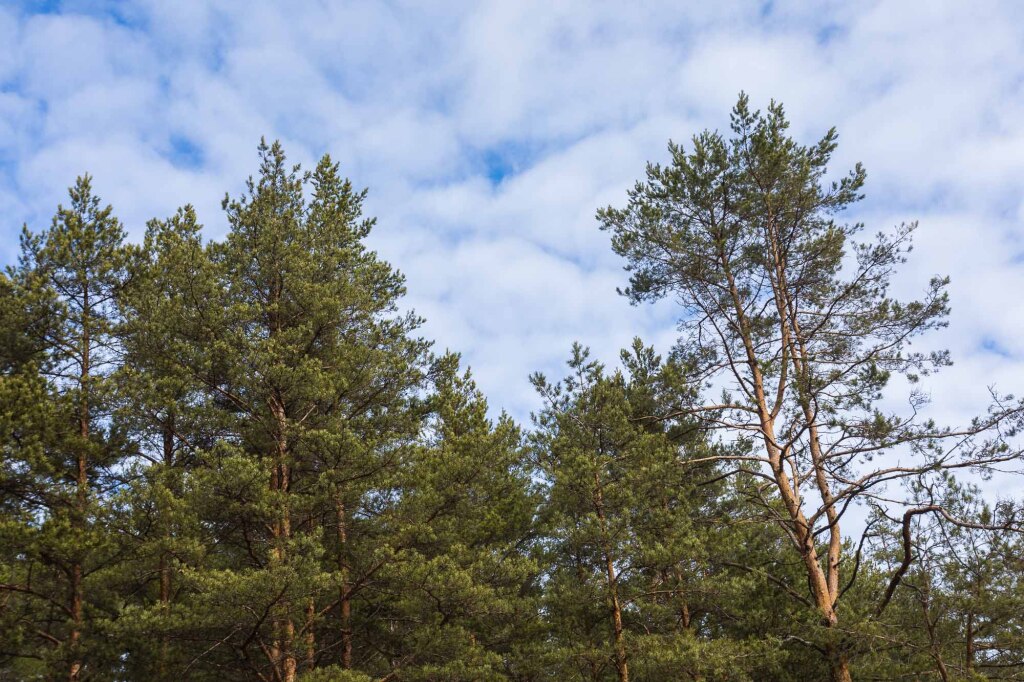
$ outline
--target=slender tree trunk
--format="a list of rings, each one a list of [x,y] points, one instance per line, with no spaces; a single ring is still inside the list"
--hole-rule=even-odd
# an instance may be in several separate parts
[[[345,556],[347,540],[347,526],[345,505],[339,493],[335,501],[336,509],[338,549],[338,567],[341,578],[341,584],[339,588],[339,600],[341,651],[341,663],[343,669],[351,669],[353,648],[352,643],[351,610],[351,587],[349,581],[349,568]]]
[[[316,634],[315,630],[316,616],[316,596],[311,594],[307,599],[306,605],[304,631],[305,655],[305,664],[307,669],[312,670],[316,665]],[[315,534],[317,527],[317,518],[313,516],[309,518],[309,530],[311,534]]]
[[[755,384],[761,416],[761,427],[773,474],[782,500],[789,514],[793,536],[796,541],[798,551],[803,561],[816,606],[825,627],[834,628],[838,623],[838,614],[835,608],[835,602],[838,595],[838,551],[833,555],[830,542],[829,571],[822,570],[813,531],[805,516],[797,489],[787,474],[782,453],[775,444],[774,421],[771,417],[764,399],[763,385],[759,382]],[[852,682],[848,656],[840,649],[831,649],[828,653],[833,677],[834,682]],[[832,529],[838,532],[838,525]]]
[[[691,627],[691,613],[686,596],[683,590],[683,581],[682,572],[677,564],[673,569],[673,575],[675,579],[676,587],[676,593],[680,623],[684,630],[689,630]]]
[[[827,572],[821,568],[814,533],[804,513],[797,479],[791,479],[786,470],[788,462],[786,454],[776,441],[775,428],[776,412],[769,405],[766,394],[763,375],[754,345],[750,326],[726,253],[719,251],[719,260],[724,270],[737,319],[750,376],[762,437],[774,480],[790,520],[789,528],[804,565],[816,606],[826,627],[834,627],[839,623],[835,607],[838,591],[841,538],[834,508],[822,468],[823,461],[816,430],[811,440],[812,457],[815,468],[815,481],[825,504],[830,525],[830,539]],[[796,367],[801,367],[800,357],[795,357],[795,343],[793,336],[800,328],[793,325],[787,302],[781,295],[785,278],[780,265],[774,283],[784,350]],[[848,658],[843,651],[830,651],[829,656],[833,679],[837,682],[851,681]],[[776,401],[780,401],[784,391],[785,378],[781,376]],[[805,410],[804,415],[810,428],[816,428],[813,415]],[[781,262],[776,254],[776,263]]]
[[[166,611],[169,607],[171,587],[170,570],[166,552],[161,551],[159,562],[160,583],[159,600],[162,609]]]
[[[316,637],[314,629],[315,615],[316,608],[314,597],[309,597],[306,605],[305,638],[305,646],[306,648],[305,659],[306,668],[310,670],[316,667]]]
[[[629,682],[629,674],[620,601],[618,591],[617,577],[607,530],[606,519],[603,502],[603,495],[600,474],[595,471],[595,488],[594,497],[595,507],[602,533],[602,541],[605,563],[608,594],[613,626],[615,665],[619,682]]]
[[[280,643],[279,648],[281,659],[282,678],[284,682],[295,682],[297,675],[297,661],[294,647],[295,639],[295,627],[291,612],[292,602],[286,596],[280,604]],[[283,565],[287,562],[287,553],[285,549],[285,544],[290,538],[290,518],[286,502],[284,504],[279,524],[280,528],[278,535],[279,547],[278,561]],[[281,493],[287,493],[287,478],[289,474],[287,465],[283,464],[279,467],[279,477],[281,481]]]
[[[691,618],[691,614],[683,587],[683,573],[678,563],[675,563],[672,567],[671,574],[674,581],[674,588],[672,595],[675,599],[681,629],[685,631],[690,629]],[[667,497],[663,496],[660,504],[668,517],[671,508]],[[663,584],[669,585],[669,570],[661,569],[661,576]]]
[[[930,581],[926,573],[924,577],[925,582],[923,587],[918,592],[921,609],[929,640],[929,647],[931,651],[931,655],[936,665],[936,669],[943,682],[949,682],[949,674],[941,653],[941,648],[935,628],[938,619],[933,620],[930,614]]]
[[[823,608],[819,599],[819,607],[828,626],[835,627],[838,623],[838,615],[834,609],[840,593],[840,564],[842,556],[842,536],[839,524],[839,513],[826,475],[826,455],[822,447],[816,410],[812,405],[812,378],[810,355],[797,313],[797,307],[790,293],[785,263],[779,253],[778,242],[773,228],[772,244],[776,265],[776,280],[773,284],[780,320],[783,326],[782,335],[789,347],[789,355],[793,368],[793,379],[807,430],[808,442],[815,483],[826,515],[829,541],[826,559],[825,584],[828,601],[827,608]],[[834,674],[837,680],[845,681],[850,679],[848,656],[841,651],[832,653]],[[820,565],[816,559],[813,563],[817,573],[821,572]]]
[[[161,611],[166,618],[169,612],[171,595],[171,572],[168,552],[165,546],[160,549],[158,569],[159,573],[159,602]],[[174,465],[174,418],[173,414],[167,414],[164,421],[162,431],[162,450],[163,464],[168,472]],[[161,638],[160,658],[158,668],[161,679],[165,679],[167,675],[167,670],[169,643],[167,635],[163,634]],[[169,542],[171,538],[171,530],[164,517],[163,535],[165,543]]]
[[[76,502],[74,525],[77,532],[81,535],[85,530],[88,487],[88,446],[90,434],[90,413],[89,394],[91,349],[89,288],[87,284],[83,289],[82,308],[81,367],[79,381],[80,398],[78,407],[79,435],[81,441],[77,449]],[[71,568],[71,631],[69,635],[69,648],[71,655],[68,678],[70,682],[79,682],[82,665],[79,649],[83,616],[84,593],[82,561],[76,551]]]
[[[949,682],[950,679],[947,667],[942,656],[941,651],[936,643],[933,647],[933,658],[940,676],[943,682]]]
[[[973,673],[975,656],[975,615],[973,610],[969,610],[967,616],[965,638],[965,665],[966,671],[969,675]]]
[[[72,594],[71,607],[72,629],[69,636],[69,647],[71,655],[71,659],[68,678],[70,682],[76,682],[80,679],[81,663],[78,648],[80,644],[80,632],[82,617],[83,596],[82,591],[82,565],[76,560],[72,566]]]
[[[271,488],[280,496],[278,517],[273,526],[274,558],[278,565],[283,566],[288,563],[287,548],[291,535],[289,491],[290,475],[288,432],[288,419],[283,392],[275,387],[268,400],[274,422],[273,436],[274,440],[273,465]],[[294,647],[295,627],[291,611],[293,606],[286,596],[278,606],[278,616],[275,623],[274,663],[283,682],[294,682],[297,675],[297,660]],[[283,323],[279,307],[283,293],[283,283],[279,274],[271,287],[269,302],[271,310],[269,318],[269,334],[272,339],[282,333]]]
[[[629,676],[624,636],[624,631],[617,587],[617,578],[611,556],[606,554],[606,567],[609,585],[613,620],[615,648],[616,671],[620,682],[629,682]]]
[[[165,550],[161,550],[159,560],[160,585],[159,596],[160,609],[165,618],[168,614],[170,598],[170,573],[166,554]],[[168,652],[169,646],[168,638],[166,634],[161,634],[161,641],[158,665],[158,672],[161,680],[166,679],[167,675]]]
[[[275,442],[274,464],[271,485],[272,489],[280,494],[280,511],[273,527],[274,541],[274,559],[278,565],[282,566],[288,563],[287,545],[291,535],[290,512],[287,498],[290,481],[290,470],[288,462],[287,419],[283,402],[279,395],[274,395],[271,400],[271,408],[275,421]],[[291,612],[291,601],[285,597],[279,606],[279,615],[275,629],[276,640],[274,648],[281,677],[284,682],[294,682],[297,675],[297,661],[294,648],[295,627]]]
[[[829,545],[827,555],[827,583],[830,593],[836,598],[839,590],[839,566],[842,548],[842,540],[835,500],[827,479],[825,455],[821,445],[816,411],[812,408],[810,358],[793,299],[789,295],[785,269],[780,265],[777,271],[779,281],[777,298],[780,302],[778,308],[782,321],[790,321],[784,335],[790,343],[790,357],[794,368],[793,372],[800,398],[800,404],[808,431],[808,442],[814,473],[814,478],[829,524]]]

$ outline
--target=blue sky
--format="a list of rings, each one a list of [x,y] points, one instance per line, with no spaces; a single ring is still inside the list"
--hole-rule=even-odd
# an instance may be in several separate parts
[[[672,303],[634,309],[614,293],[626,278],[593,217],[598,206],[620,203],[648,160],[664,160],[667,139],[684,141],[705,127],[724,128],[737,93],[744,88],[762,108],[773,97],[785,103],[796,135],[809,142],[834,124],[840,131],[837,172],[863,160],[868,172],[867,199],[850,218],[865,221],[872,233],[915,218],[922,222],[914,256],[896,285],[913,294],[936,272],[952,275],[951,328],[927,342],[951,348],[957,364],[929,383],[935,417],[956,423],[983,408],[989,384],[1007,392],[1024,390],[1024,9],[1020,2],[787,2],[441,2],[225,2],[216,0],[48,1],[0,4],[0,260],[12,261],[21,223],[43,228],[76,175],[87,171],[135,238],[147,219],[193,202],[213,239],[226,229],[219,202],[254,170],[259,136],[282,139],[292,159],[307,164],[329,151],[358,185],[370,187],[369,211],[380,219],[371,244],[408,276],[408,304],[427,318],[426,335],[464,354],[492,403],[523,419],[537,404],[525,377],[537,369],[556,375],[576,338],[610,362],[635,334],[667,351],[675,335]]]

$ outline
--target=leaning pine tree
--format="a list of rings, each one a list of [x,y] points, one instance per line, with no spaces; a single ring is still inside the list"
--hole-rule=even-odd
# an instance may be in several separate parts
[[[1021,421],[1021,406],[997,400],[987,415],[960,429],[941,428],[915,417],[925,398],[912,392],[910,415],[885,413],[878,404],[891,377],[902,376],[911,382],[949,362],[946,354],[910,351],[911,339],[945,325],[948,308],[945,278],[933,278],[921,300],[899,301],[889,294],[890,279],[909,249],[913,223],[868,242],[854,242],[863,225],[837,223],[833,216],[860,199],[866,172],[859,166],[836,182],[825,181],[827,165],[837,142],[832,129],[816,144],[804,147],[789,137],[782,107],[773,103],[766,114],[751,111],[743,94],[732,112],[732,138],[708,130],[694,138],[691,153],[672,143],[669,166],[649,165],[646,182],[636,184],[624,209],[606,208],[597,215],[633,274],[626,294],[634,303],[672,297],[686,310],[677,354],[690,367],[689,379],[723,394],[710,404],[679,405],[678,414],[698,418],[709,428],[753,438],[758,445],[747,454],[729,455],[739,471],[764,479],[763,504],[787,537],[807,576],[808,603],[823,627],[815,643],[836,681],[850,680],[853,643],[848,635],[852,619],[880,617],[913,560],[909,542],[877,605],[865,614],[844,613],[841,597],[856,573],[854,555],[844,546],[841,524],[845,512],[859,502],[902,512],[897,522],[907,526],[920,514],[934,514],[951,523],[963,523],[940,504],[894,504],[900,482],[936,477],[952,469],[982,469],[1019,460],[1021,453],[1002,438]]]

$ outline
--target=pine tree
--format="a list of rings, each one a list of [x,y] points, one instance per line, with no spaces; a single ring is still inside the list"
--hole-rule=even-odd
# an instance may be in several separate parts
[[[174,678],[193,652],[172,642],[175,632],[181,629],[177,602],[182,600],[181,568],[198,565],[203,554],[200,520],[186,502],[185,488],[190,476],[221,433],[214,405],[203,383],[216,372],[205,364],[209,356],[206,349],[215,315],[206,302],[216,300],[220,282],[201,240],[201,228],[193,209],[187,205],[168,220],[150,220],[143,243],[131,265],[132,278],[119,300],[123,320],[118,329],[125,361],[114,377],[119,393],[114,420],[139,445],[135,464],[124,472],[130,484],[111,504],[111,524],[121,541],[120,553],[129,558],[116,579],[116,591],[128,595],[113,633],[123,647],[123,674],[131,678],[161,680]]]
[[[914,417],[925,401],[921,392],[911,394],[914,415],[886,414],[877,406],[892,375],[913,381],[949,363],[948,354],[911,351],[910,340],[944,326],[948,307],[945,278],[932,279],[921,301],[898,301],[889,294],[890,279],[907,252],[915,225],[905,225],[871,242],[855,242],[862,225],[837,223],[833,216],[860,199],[866,172],[858,165],[848,176],[826,182],[827,165],[837,143],[834,129],[812,146],[802,146],[789,136],[783,108],[773,102],[766,114],[751,111],[743,94],[732,113],[732,138],[708,130],[694,138],[692,152],[670,143],[670,166],[649,165],[646,180],[630,191],[628,207],[598,212],[604,229],[612,231],[614,251],[625,258],[632,273],[627,295],[634,302],[674,297],[685,309],[678,355],[688,357],[690,383],[726,390],[720,399],[685,410],[712,430],[757,437],[760,448],[738,459],[739,469],[770,478],[774,489],[764,492],[764,509],[782,507],[774,522],[786,533],[805,570],[811,601],[822,628],[818,638],[836,681],[850,681],[849,643],[843,636],[842,573],[852,570],[853,558],[844,546],[841,518],[857,502],[892,500],[895,480],[938,476],[942,471],[983,467],[1020,460],[1021,450],[1007,447],[998,431],[1020,423],[1021,405],[996,401],[989,414],[960,429],[945,429]],[[895,450],[910,452],[914,463],[898,467],[887,466],[882,456]],[[895,587],[904,573],[897,569],[890,584]],[[877,610],[880,616],[889,599],[883,595]]]
[[[429,416],[416,447],[409,451],[394,479],[392,493],[399,501],[384,521],[388,533],[380,539],[397,560],[382,570],[370,596],[378,623],[373,648],[388,654],[365,662],[364,669],[374,675],[405,680],[505,680],[525,663],[522,652],[539,632],[535,600],[537,568],[528,555],[537,503],[517,426],[504,414],[494,424],[487,418],[487,404],[467,372],[460,374],[457,355],[445,355],[438,359],[431,373],[433,386],[428,400]]]
[[[311,175],[286,166],[281,146],[262,144],[260,176],[250,180],[245,196],[224,202],[231,228],[227,241],[208,246],[202,298],[182,299],[182,315],[196,332],[171,349],[189,386],[198,385],[215,414],[204,414],[209,442],[197,452],[201,460],[182,483],[185,506],[200,518],[206,552],[195,564],[182,566],[178,580],[185,598],[174,637],[180,645],[193,640],[190,673],[295,680],[300,669],[312,669],[335,659],[342,669],[352,668],[357,638],[352,601],[390,558],[377,550],[378,506],[392,504],[379,494],[382,477],[396,465],[399,450],[414,439],[421,419],[414,408],[424,375],[427,344],[409,335],[420,322],[415,316],[397,314],[397,301],[403,292],[402,277],[362,245],[374,222],[360,218],[363,195],[339,176],[337,166],[325,157]],[[174,337],[170,329],[145,332]]]
[[[42,341],[50,324],[54,301],[50,290],[42,287],[26,287],[17,272],[0,275],[0,441],[3,445],[0,460],[0,653],[0,670],[20,678],[38,677],[43,674],[56,646],[61,643],[49,632],[63,623],[65,603],[58,601],[48,575],[40,576],[36,566],[39,558],[32,554],[39,531],[39,523],[49,500],[52,452],[59,441],[59,415],[55,408],[56,396],[43,374],[47,367],[46,348]]]
[[[709,587],[721,565],[715,566],[712,557],[721,554],[712,538],[720,521],[721,475],[710,461],[708,445],[693,424],[672,418],[679,405],[688,403],[693,389],[677,381],[678,368],[662,360],[638,340],[621,358],[626,372],[607,373],[580,345],[574,346],[567,378],[554,385],[538,374],[532,378],[546,405],[537,416],[533,444],[543,478],[547,483],[545,509],[549,555],[545,611],[556,645],[551,663],[573,679],[640,678],[747,679],[745,669],[729,659],[745,652],[721,628],[716,614],[720,608]]]
[[[21,499],[22,522],[16,543],[20,566],[6,589],[33,602],[26,610],[22,628],[37,642],[45,642],[45,652],[30,654],[44,662],[47,676],[80,680],[88,667],[99,668],[105,643],[96,636],[96,622],[113,615],[114,606],[102,589],[103,575],[110,567],[110,539],[103,529],[104,501],[120,486],[118,470],[129,450],[110,423],[112,386],[109,378],[118,361],[116,300],[126,281],[128,256],[120,223],[92,192],[91,179],[85,175],[69,190],[70,206],[60,206],[49,229],[36,236],[24,230],[20,267],[11,274],[27,303],[48,299],[48,323],[35,329],[42,334],[29,342],[44,356],[35,365],[47,382],[32,382],[36,406],[31,447],[16,447],[8,455],[25,486]],[[19,429],[26,426],[24,413],[13,420]]]

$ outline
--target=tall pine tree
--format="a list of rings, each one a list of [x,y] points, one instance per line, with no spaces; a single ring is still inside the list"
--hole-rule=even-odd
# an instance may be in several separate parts
[[[119,432],[112,428],[112,385],[110,376],[119,361],[117,298],[125,285],[129,255],[120,223],[93,192],[89,176],[84,176],[69,190],[70,204],[59,207],[50,228],[37,235],[24,231],[20,266],[12,274],[26,304],[45,299],[49,301],[47,323],[34,329],[41,334],[30,342],[42,355],[36,364],[47,385],[36,384],[38,407],[48,414],[34,425],[45,432],[46,438],[33,437],[31,448],[14,447],[9,455],[24,484],[21,511],[25,514],[17,543],[18,568],[13,580],[3,588],[35,603],[20,626],[30,639],[44,646],[31,655],[43,662],[46,676],[78,680],[99,671],[87,670],[86,659],[91,657],[100,668],[106,643],[97,634],[96,623],[115,614],[116,606],[103,589],[103,575],[117,558],[103,529],[105,503],[121,484],[119,470],[128,452]]]

